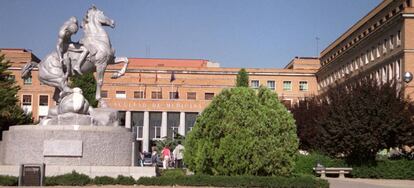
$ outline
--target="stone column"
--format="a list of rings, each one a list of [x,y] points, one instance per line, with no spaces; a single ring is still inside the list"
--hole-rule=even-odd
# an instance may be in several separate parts
[[[125,122],[125,128],[127,128],[131,129],[131,111],[126,111]]]
[[[180,135],[185,136],[185,112],[180,112],[180,118],[179,131],[178,131]]]
[[[143,138],[142,142],[143,146],[143,151],[145,151],[149,152],[149,128],[150,130],[149,123],[149,112],[147,111],[144,112],[144,116],[143,133]]]
[[[161,127],[161,138],[163,138],[167,136],[167,112],[163,111],[165,112],[162,112],[162,116]]]

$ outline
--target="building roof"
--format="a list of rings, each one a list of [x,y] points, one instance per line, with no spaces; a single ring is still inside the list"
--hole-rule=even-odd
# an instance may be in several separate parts
[[[208,60],[196,59],[179,59],[159,58],[128,58],[129,60],[129,66],[130,68],[149,67],[207,67]]]
[[[363,17],[345,32],[339,37],[329,45],[321,52],[320,56],[322,57],[330,51],[336,47],[342,42],[345,40],[353,33],[363,26],[372,18],[377,14],[391,3],[394,1],[392,0],[385,0],[378,5],[376,7]]]

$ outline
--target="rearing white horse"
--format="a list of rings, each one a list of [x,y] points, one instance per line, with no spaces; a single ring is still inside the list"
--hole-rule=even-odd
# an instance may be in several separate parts
[[[109,37],[103,26],[109,26],[113,28],[115,27],[115,21],[104,15],[103,11],[100,10],[93,6],[87,12],[83,20],[82,27],[84,31],[84,35],[81,39],[79,45],[83,45],[90,52],[80,67],[81,73],[97,72],[95,78],[97,82],[96,95],[96,100],[98,100],[101,107],[106,106],[104,102],[101,99],[101,88],[103,84],[104,75],[107,65],[112,64],[117,64],[123,62],[125,63],[122,69],[116,72],[112,76],[112,78],[118,78],[124,74],[128,65],[128,59],[124,57],[115,58],[115,51],[112,47]],[[72,67],[66,67],[59,61],[59,57],[56,50],[45,57],[39,64],[32,62],[27,63],[22,70],[22,77],[28,76],[31,70],[37,65],[39,69],[39,80],[43,83],[50,86],[55,87],[54,100],[59,102],[61,98],[67,94],[72,92],[72,90],[68,85],[67,78],[65,78],[65,72],[69,71],[69,77],[73,76],[72,73]],[[77,62],[80,55],[79,52],[67,51],[68,61]]]

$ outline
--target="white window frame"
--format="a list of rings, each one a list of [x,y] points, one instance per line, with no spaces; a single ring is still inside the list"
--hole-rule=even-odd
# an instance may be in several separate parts
[[[292,91],[292,81],[286,80],[287,81],[283,81],[283,91]],[[286,84],[284,83],[290,83],[290,87],[289,88],[285,87]],[[332,77],[331,78],[332,80]]]
[[[116,99],[126,99],[126,91],[116,91],[115,96]],[[122,92],[124,93],[121,93]]]
[[[309,86],[308,81],[302,80],[304,81],[299,81],[299,91],[304,92],[309,91]],[[302,85],[300,84],[305,83],[304,87],[305,85],[306,87],[307,88],[302,88]]]
[[[255,89],[259,88],[260,84],[260,81],[258,80],[251,80],[250,84],[251,82],[251,87]],[[257,82],[257,86],[256,84]]]
[[[275,80],[267,80],[267,87],[272,90],[275,90],[276,88],[276,84]],[[273,82],[273,87],[271,86],[272,84]]]

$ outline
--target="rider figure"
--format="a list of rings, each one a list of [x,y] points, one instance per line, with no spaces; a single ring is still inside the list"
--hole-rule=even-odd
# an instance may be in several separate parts
[[[71,41],[71,37],[72,35],[77,33],[78,29],[78,23],[76,17],[70,17],[70,19],[64,23],[62,27],[60,28],[58,36],[57,49],[58,54],[60,62],[64,65],[69,69],[70,69],[69,65],[71,61],[65,61],[64,57],[67,52],[68,51],[77,52],[81,52],[81,54],[77,62],[73,62],[73,70],[77,72],[78,74],[82,75],[80,68],[81,65],[88,54],[89,52],[85,47],[78,43],[73,42]],[[66,71],[65,75],[67,79],[69,72],[70,71]]]

